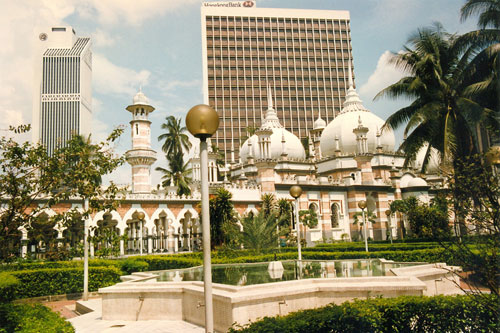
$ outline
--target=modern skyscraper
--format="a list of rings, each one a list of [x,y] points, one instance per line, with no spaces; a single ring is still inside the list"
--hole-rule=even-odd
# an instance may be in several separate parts
[[[92,64],[91,42],[89,38],[78,38],[71,26],[40,29],[37,35],[34,76],[32,133],[34,142],[39,142],[45,145],[50,154],[58,147],[64,146],[72,135],[89,135],[90,131],[92,115],[91,108],[92,99],[91,90]]]
[[[243,137],[247,135],[247,129],[259,127],[263,118],[262,113],[267,108],[266,87],[269,83],[274,91],[274,106],[285,128],[302,138],[307,137],[316,119],[321,117],[328,122],[332,120],[342,107],[348,85],[348,63],[352,60],[350,36],[350,16],[348,11],[257,8],[254,1],[232,1],[228,2],[204,2],[201,9],[204,102],[217,109],[221,120],[218,132],[212,139],[225,154],[229,163],[232,149],[237,153]]]

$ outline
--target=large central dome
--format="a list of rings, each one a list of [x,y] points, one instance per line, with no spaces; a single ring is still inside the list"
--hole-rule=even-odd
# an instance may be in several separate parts
[[[366,135],[367,138],[368,152],[375,153],[378,143],[377,134],[385,123],[382,119],[372,113],[364,107],[353,85],[351,72],[349,72],[349,87],[343,107],[340,114],[323,130],[320,142],[320,147],[323,156],[334,156],[337,148],[336,140],[338,139],[339,143],[338,146],[342,154],[353,154],[357,153],[357,143],[356,136],[353,132],[353,129],[361,125],[369,129]],[[394,151],[395,139],[393,131],[389,129],[385,129],[380,136],[380,144],[383,151]]]

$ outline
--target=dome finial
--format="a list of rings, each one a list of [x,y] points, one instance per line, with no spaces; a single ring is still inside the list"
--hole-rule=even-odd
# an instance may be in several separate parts
[[[271,88],[269,83],[268,81],[267,88],[267,93],[268,105],[268,109],[273,109],[273,102]]]

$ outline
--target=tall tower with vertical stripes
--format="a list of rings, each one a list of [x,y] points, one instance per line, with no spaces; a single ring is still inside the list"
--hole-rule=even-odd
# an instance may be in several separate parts
[[[36,48],[34,78],[32,130],[33,141],[42,143],[46,146],[49,153],[62,146],[74,135],[89,135],[91,130],[92,113],[91,109],[92,99],[91,89],[92,69],[92,63],[91,42],[90,38],[78,38],[71,26],[63,26],[38,30],[36,37]]]
[[[258,128],[263,122],[263,111],[267,105],[266,85],[270,84],[274,93],[274,104],[278,117],[285,128],[301,138],[307,137],[316,119],[324,119],[328,123],[340,112],[348,84],[348,64],[352,61],[350,27],[350,15],[348,11],[256,8],[256,1],[218,1],[202,3],[201,12],[203,80],[204,102],[215,108],[220,116],[220,126],[212,141],[225,153],[227,163],[231,158],[231,149],[238,153],[248,133],[248,128]]]
[[[130,122],[131,128],[132,148],[126,152],[126,159],[132,168],[132,193],[151,193],[151,166],[156,160],[156,152],[151,149],[151,136],[149,114],[153,112],[155,108],[151,106],[148,99],[141,90],[133,97],[133,103],[125,108],[132,114],[132,119]]]

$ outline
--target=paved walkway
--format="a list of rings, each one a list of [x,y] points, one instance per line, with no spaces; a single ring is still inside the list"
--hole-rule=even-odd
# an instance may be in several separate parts
[[[71,322],[75,329],[76,333],[92,333],[105,332],[134,333],[138,332],[159,333],[200,333],[204,332],[204,328],[199,326],[182,321],[155,320],[141,321],[124,321],[120,320],[106,321],[101,318],[101,298],[97,298],[86,301],[84,305],[95,310],[91,312],[80,316],[67,319]]]

